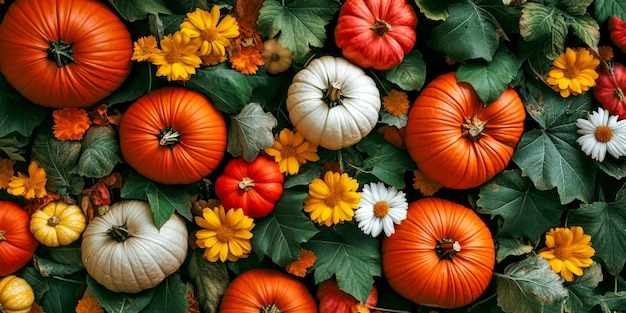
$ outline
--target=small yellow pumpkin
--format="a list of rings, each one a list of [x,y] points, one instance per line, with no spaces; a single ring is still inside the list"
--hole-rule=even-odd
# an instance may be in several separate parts
[[[35,299],[32,287],[23,279],[14,275],[10,275],[0,279],[0,312],[7,313],[26,313],[30,312]]]
[[[273,38],[268,40],[263,43],[262,54],[263,59],[264,63],[264,67],[267,72],[271,74],[276,74],[284,72],[289,69],[292,63],[292,52],[283,47],[276,39]]]
[[[41,244],[51,247],[56,247],[62,245],[68,245],[75,241],[80,237],[86,226],[86,219],[84,214],[81,209],[77,205],[69,204],[60,200],[49,203],[39,210],[35,211],[31,216],[30,225],[30,231]]]

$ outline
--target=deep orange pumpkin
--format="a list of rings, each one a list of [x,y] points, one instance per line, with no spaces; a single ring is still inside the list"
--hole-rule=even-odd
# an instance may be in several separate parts
[[[123,115],[119,126],[120,148],[126,162],[140,174],[156,182],[167,184],[187,184],[195,182],[210,174],[220,163],[225,153],[227,132],[223,116],[208,99],[198,92],[180,87],[165,87],[146,94],[133,103]]]
[[[626,118],[626,68],[622,63],[615,62],[610,70],[609,68],[603,66],[602,70],[600,70],[598,78],[596,80],[596,85],[593,89],[593,94],[595,99],[602,104],[603,108],[609,111],[613,115],[617,115],[621,119]]]
[[[435,307],[452,308],[464,306],[474,301],[485,291],[491,279],[495,262],[495,251],[492,236],[486,225],[475,212],[453,201],[436,198],[424,198],[413,202],[409,205],[407,219],[397,226],[393,235],[382,240],[382,259],[383,271],[391,287],[404,297],[416,303]]]
[[[119,87],[127,77],[131,68],[132,42],[128,30],[116,14],[100,1],[92,0],[52,0],[48,1],[30,0],[17,0],[9,8],[0,26],[0,71],[6,78],[9,83],[31,102],[48,107],[79,107],[92,105],[103,99]]]
[[[249,163],[241,157],[231,160],[226,166],[221,176],[218,177],[215,184],[215,191],[225,209],[236,208],[242,208],[246,216],[254,218],[260,218],[269,214],[274,208],[276,202],[282,194],[283,190],[282,184],[284,180],[284,176],[280,171],[277,163],[263,156],[259,156]]]
[[[464,189],[476,187],[492,178],[507,166],[524,129],[525,110],[521,100],[516,91],[508,87],[497,100],[485,105],[480,99],[470,84],[456,81],[455,73],[451,72],[437,77],[424,88],[412,106],[409,112],[405,141],[408,152],[419,168],[426,176],[446,187],[456,189]]]
[[[219,310],[220,313],[268,313],[272,312],[293,313],[317,313],[317,306],[315,300],[306,287],[297,279],[274,269],[262,268],[245,271],[235,278],[226,289],[222,298]]]
[[[336,44],[342,51],[344,57],[363,68],[371,67],[378,70],[388,70],[400,64],[407,53],[411,51],[416,41],[416,35],[415,28],[417,24],[417,17],[412,7],[404,0],[348,0],[342,5],[334,33]]]
[[[30,221],[30,216],[26,211],[16,204],[6,201],[0,201],[0,277],[10,275],[25,265],[31,260],[38,245],[38,242],[31,233],[29,229]]]

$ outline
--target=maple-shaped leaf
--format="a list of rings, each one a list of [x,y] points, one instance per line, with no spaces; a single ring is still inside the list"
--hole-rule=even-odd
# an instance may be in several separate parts
[[[404,172],[416,169],[416,165],[405,150],[400,149],[385,141],[382,134],[373,134],[366,137],[359,142],[356,147],[360,151],[368,154],[368,158],[364,160],[363,164],[360,169],[362,172],[372,174],[385,183],[400,189],[405,188]]]
[[[278,0],[265,0],[257,22],[259,33],[270,38],[278,35],[278,42],[284,47],[291,52],[296,60],[302,59],[309,51],[311,46],[316,47],[322,47],[326,38],[326,26],[340,7],[338,1],[328,0],[297,0],[288,2],[283,6]]]
[[[294,191],[290,190],[286,190],[278,201],[274,210],[267,216],[257,221],[255,226],[252,231],[253,235],[251,242],[254,249],[259,255],[267,255],[271,258],[273,262],[280,266],[284,266],[298,258],[301,251],[301,243],[305,242],[319,232],[315,227],[312,221],[302,212],[303,201],[308,195],[307,193]]]
[[[523,5],[522,14],[520,18],[520,33],[524,40],[541,44],[543,51],[549,59],[554,60],[564,50],[565,38],[568,33],[568,28],[564,17],[565,13],[556,7],[550,7],[537,3],[528,2]]]
[[[277,124],[277,119],[270,113],[264,111],[260,104],[256,103],[249,103],[242,109],[240,113],[232,117],[228,134],[228,138],[227,151],[235,157],[243,156],[246,161],[251,162],[255,159],[260,151],[273,145],[274,137],[272,130]]]
[[[379,244],[376,239],[361,232],[354,223],[337,224],[333,229],[325,227],[320,227],[320,232],[305,244],[305,248],[313,251],[318,258],[313,266],[315,282],[318,284],[325,280],[335,276],[340,289],[350,294],[362,303],[366,303],[374,281],[374,276],[381,276],[381,258]]]

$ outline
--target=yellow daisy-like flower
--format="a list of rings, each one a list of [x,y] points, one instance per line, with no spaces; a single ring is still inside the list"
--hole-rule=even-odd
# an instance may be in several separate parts
[[[272,146],[265,149],[264,150],[267,154],[274,157],[275,162],[279,163],[279,168],[281,172],[291,175],[297,174],[300,166],[308,161],[318,161],[319,157],[317,154],[317,145],[314,145],[304,139],[302,135],[296,131],[295,133],[290,130],[285,128],[280,133],[275,136],[275,140]]]
[[[598,74],[595,70],[601,61],[596,55],[585,48],[579,48],[575,49],[567,48],[565,53],[562,53],[553,63],[547,75],[546,82],[552,86],[554,90],[560,92],[560,95],[564,98],[574,95],[574,96],[585,93],[591,87],[595,86]]]
[[[308,250],[304,249],[301,249],[301,253],[300,258],[290,263],[285,267],[287,272],[295,276],[301,277],[305,277],[308,269],[316,262],[317,258],[313,251]]]
[[[28,168],[29,177],[23,174],[18,172],[18,177],[14,176],[10,179],[7,190],[9,194],[17,196],[22,196],[26,199],[41,198],[45,197],[47,194],[45,187],[47,180],[45,169],[39,167],[38,163],[32,160]]]
[[[14,171],[13,167],[15,162],[13,160],[5,158],[0,158],[0,189],[5,189],[9,186],[9,182],[14,175]]]
[[[574,280],[574,275],[579,276],[583,276],[583,268],[591,266],[594,261],[590,258],[594,255],[595,251],[591,246],[591,236],[584,233],[582,227],[578,226],[574,226],[570,228],[564,228],[560,227],[551,229],[546,234],[545,247],[539,250],[539,254],[546,259],[554,271],[562,276],[566,281],[570,282]]]
[[[233,16],[227,15],[219,22],[220,12],[218,6],[214,5],[210,12],[197,8],[196,11],[189,13],[180,26],[181,31],[196,40],[201,42],[200,55],[226,55],[225,47],[230,44],[230,40],[239,36],[239,29],[237,21]]]
[[[400,91],[394,89],[389,92],[388,95],[382,98],[382,102],[383,108],[386,112],[392,115],[396,116],[408,113],[409,107],[408,95],[404,92]]]
[[[79,300],[75,309],[75,313],[102,313],[105,311],[104,310],[95,297],[91,296],[89,297],[85,297]]]
[[[235,261],[241,258],[246,258],[251,251],[251,245],[250,240],[253,236],[251,231],[255,225],[252,218],[246,216],[241,208],[225,210],[221,205],[213,209],[204,208],[202,212],[202,217],[195,217],[194,219],[197,225],[203,228],[196,233],[196,242],[200,248],[206,248],[203,256],[211,262],[222,261]]]
[[[351,178],[345,173],[341,174],[329,171],[324,174],[324,179],[317,178],[312,181],[309,186],[309,196],[304,199],[304,211],[310,214],[310,219],[321,225],[329,226],[351,220],[355,214],[354,210],[357,209],[361,199],[361,195],[356,191],[359,185],[356,179]]]
[[[189,36],[179,31],[173,34],[166,35],[160,42],[161,48],[156,50],[150,57],[150,62],[158,66],[156,76],[167,76],[168,81],[183,80],[188,80],[192,74],[195,74],[195,69],[199,67],[202,61],[197,54],[200,44],[193,42]]]
[[[149,36],[142,37],[135,41],[134,44],[133,53],[130,60],[140,61],[144,61],[148,60],[155,51],[157,51],[157,44],[156,37],[151,35]]]

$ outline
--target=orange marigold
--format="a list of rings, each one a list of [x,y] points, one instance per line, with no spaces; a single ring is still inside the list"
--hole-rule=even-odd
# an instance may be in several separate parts
[[[65,107],[67,108],[58,109],[53,112],[54,126],[53,125],[54,136],[60,140],[80,140],[83,136],[91,124],[88,114],[84,109],[72,107]]]
[[[31,308],[30,313],[45,313],[45,312],[41,306],[34,302]]]
[[[413,185],[414,189],[418,190],[425,196],[431,196],[440,189],[442,188],[442,185],[434,181],[418,170],[413,171],[414,177],[414,183]]]
[[[10,181],[14,174],[14,170],[13,167],[15,162],[13,160],[5,158],[0,158],[0,189],[6,189],[8,186]]]
[[[258,50],[252,47],[242,47],[238,52],[231,55],[230,57],[230,61],[232,64],[232,68],[244,74],[251,75],[249,74],[254,74],[258,71],[258,66],[264,64],[263,58]]]
[[[287,272],[299,277],[304,277],[306,274],[308,269],[315,263],[317,258],[313,252],[305,249],[301,249],[301,254],[299,259],[287,265],[286,268]]]
[[[614,55],[612,47],[608,46],[600,46],[598,49],[598,56],[600,60],[605,61],[611,61],[613,59]]]
[[[75,311],[77,313],[104,313],[104,310],[95,297],[91,296],[87,297],[85,297],[78,301]]]
[[[383,108],[386,112],[392,115],[396,116],[408,113],[409,107],[409,103],[407,94],[405,92],[396,90],[394,89],[389,92],[388,95],[382,98],[382,102]]]

